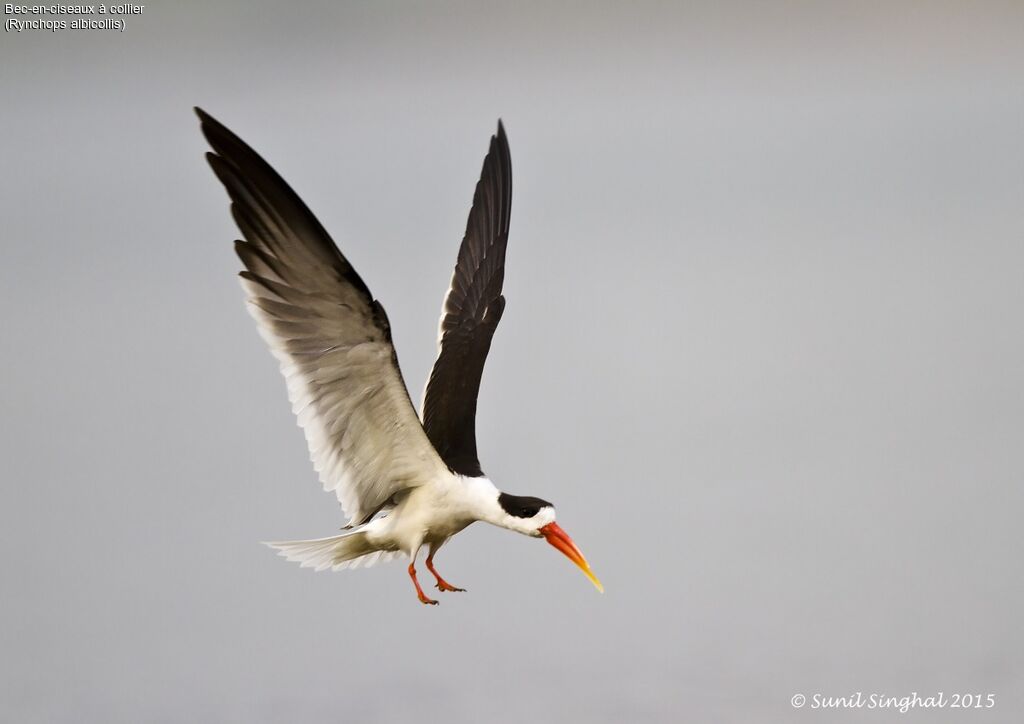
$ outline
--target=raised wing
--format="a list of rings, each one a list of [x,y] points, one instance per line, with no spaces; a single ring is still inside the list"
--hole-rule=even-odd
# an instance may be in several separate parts
[[[285,376],[292,407],[305,434],[312,460],[325,489],[334,491],[353,523],[362,523],[402,490],[427,483],[445,468],[424,432],[411,403],[398,366],[386,313],[310,211],[280,176],[244,142],[206,113],[196,108],[204,134],[215,152],[206,156],[231,198],[231,212],[246,241],[236,241],[236,250],[247,270],[240,273],[248,296],[248,306]]]
[[[503,126],[499,120],[497,133],[492,139],[475,192],[473,204],[449,289],[443,304],[439,328],[439,352],[425,391],[423,407],[423,426],[434,447],[451,470],[465,476],[479,476],[483,474],[478,460],[475,433],[475,419],[478,393],[483,369],[493,335],[504,309],[505,299],[501,294],[509,226],[512,186],[510,153]]]

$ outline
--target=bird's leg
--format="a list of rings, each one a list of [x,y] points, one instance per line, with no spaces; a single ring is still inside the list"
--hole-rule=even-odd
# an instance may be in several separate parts
[[[445,591],[452,592],[465,592],[465,589],[455,587],[445,581],[433,566],[432,559],[438,547],[431,546],[430,551],[426,560],[426,565],[429,571],[433,574],[437,581],[436,587],[443,592]]]
[[[421,588],[417,578],[413,560],[408,567],[408,572],[414,584],[420,602],[424,604],[437,605],[437,601],[426,597]]]

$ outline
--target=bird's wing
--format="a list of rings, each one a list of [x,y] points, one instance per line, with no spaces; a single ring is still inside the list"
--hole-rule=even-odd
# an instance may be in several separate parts
[[[509,228],[512,186],[510,153],[504,129],[499,120],[497,134],[491,138],[489,151],[484,161],[450,286],[443,304],[439,327],[439,352],[424,393],[423,410],[423,426],[435,448],[452,471],[469,476],[482,476],[476,448],[475,419],[478,393],[483,369],[493,335],[504,309],[505,301],[502,292],[505,257]]]
[[[246,269],[241,275],[251,311],[265,340],[280,363],[294,411],[308,443],[312,461],[326,490],[333,490],[353,522],[362,522],[404,489],[427,483],[446,470],[420,424],[401,376],[385,311],[300,198],[256,152],[212,117],[197,108],[203,132],[215,153],[206,154],[210,164],[230,196],[232,214],[246,241],[236,241],[236,250]]]

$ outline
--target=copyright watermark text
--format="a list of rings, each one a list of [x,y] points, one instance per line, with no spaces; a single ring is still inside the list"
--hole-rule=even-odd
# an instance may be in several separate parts
[[[992,709],[997,702],[993,693],[950,693],[941,692],[921,694],[913,691],[908,695],[892,695],[880,693],[866,693],[858,691],[847,695],[833,696],[816,693],[809,695],[795,693],[789,701],[794,709],[887,709],[905,713],[913,709]]]

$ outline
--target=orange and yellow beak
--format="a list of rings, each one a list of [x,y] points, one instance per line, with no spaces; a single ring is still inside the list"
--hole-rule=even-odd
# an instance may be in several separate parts
[[[547,542],[556,548],[577,565],[596,587],[599,592],[604,592],[603,586],[590,567],[580,550],[565,531],[553,521],[538,530],[546,538]]]

